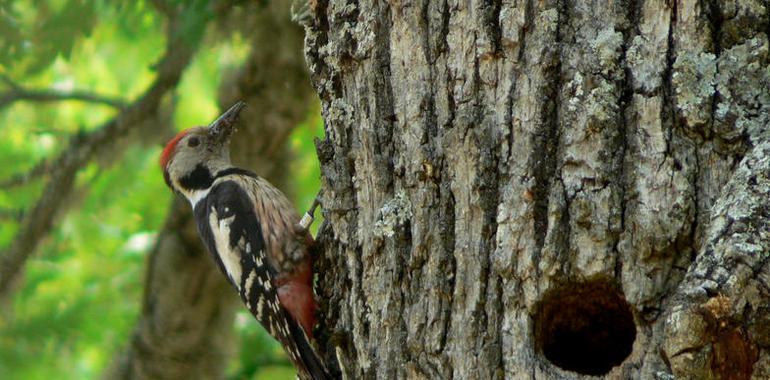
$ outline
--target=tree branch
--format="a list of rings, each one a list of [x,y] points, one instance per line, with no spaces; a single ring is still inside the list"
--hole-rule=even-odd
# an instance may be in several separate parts
[[[126,104],[124,100],[91,92],[78,90],[70,91],[63,91],[51,89],[45,90],[28,89],[23,87],[6,77],[2,80],[7,83],[11,89],[0,94],[0,109],[4,108],[15,102],[20,101],[49,102],[73,100],[107,105],[113,107],[121,109],[125,107]]]
[[[0,220],[17,220],[15,221],[21,220],[24,214],[24,211],[19,209],[12,209],[0,208]]]
[[[154,124],[145,122],[155,117],[165,94],[176,87],[184,70],[189,64],[198,41],[190,41],[181,35],[182,25],[172,18],[168,30],[168,40],[165,54],[157,66],[157,77],[151,86],[141,97],[110,120],[94,131],[87,134],[74,136],[67,147],[51,165],[49,179],[42,194],[35,205],[23,218],[20,229],[10,246],[0,257],[0,298],[7,295],[11,285],[19,275],[26,260],[37,248],[42,240],[50,231],[68,196],[73,190],[76,173],[95,156],[113,149],[118,138],[125,136],[134,126],[143,124],[146,128]]]
[[[39,178],[48,172],[52,164],[47,160],[43,160],[35,165],[32,169],[26,172],[22,173],[17,173],[13,175],[7,179],[0,182],[0,188],[7,188],[25,185],[35,179]]]

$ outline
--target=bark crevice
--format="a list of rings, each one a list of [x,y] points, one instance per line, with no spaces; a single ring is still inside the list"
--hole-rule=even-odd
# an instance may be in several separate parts
[[[534,345],[532,312],[545,293],[566,281],[605,276],[618,284],[632,310],[637,338],[630,356],[606,375],[611,378],[648,379],[682,372],[682,353],[670,361],[665,352],[679,352],[688,345],[665,347],[664,339],[671,330],[665,318],[682,299],[679,291],[707,231],[706,216],[731,168],[715,134],[734,139],[727,116],[716,129],[709,125],[726,94],[720,87],[719,101],[713,102],[716,79],[726,81],[727,58],[712,56],[706,2],[674,2],[659,0],[613,2],[511,1],[390,3],[388,8],[367,0],[358,2],[360,19],[382,21],[369,37],[389,50],[389,64],[381,64],[377,54],[361,56],[355,65],[329,66],[333,72],[321,79],[339,78],[346,93],[327,102],[330,111],[343,104],[354,123],[331,112],[325,114],[335,159],[343,156],[358,164],[355,183],[336,178],[347,170],[323,171],[341,196],[354,189],[358,219],[337,218],[330,222],[350,234],[338,234],[336,245],[351,255],[365,254],[362,273],[367,282],[348,291],[356,301],[372,305],[371,322],[384,326],[385,334],[373,328],[365,339],[353,333],[363,377],[394,374],[412,378],[501,378],[530,374],[532,378],[570,378],[575,375],[548,363]],[[365,225],[396,192],[402,192],[411,205],[410,232],[396,230],[393,236],[378,236],[372,248],[366,234],[354,235],[350,223]],[[372,93],[371,85],[382,72],[388,75],[393,116],[384,124],[361,104],[359,92]],[[359,138],[374,130],[393,134],[393,168],[368,164],[385,151],[371,145],[386,140]],[[764,62],[763,40],[757,38],[739,47],[760,52],[745,62]],[[721,347],[752,347],[740,343],[745,330],[730,330]],[[345,48],[344,33],[333,34],[324,51]],[[405,271],[392,270],[392,262],[383,258],[407,259]],[[366,45],[366,31],[360,28],[354,30],[358,48]],[[358,135],[353,144],[343,143],[345,132]],[[392,189],[378,178],[392,174]],[[329,12],[344,6],[344,1],[330,3]],[[361,350],[378,342],[385,348]],[[407,362],[400,368],[392,362],[403,359]],[[355,251],[348,243],[368,248]]]

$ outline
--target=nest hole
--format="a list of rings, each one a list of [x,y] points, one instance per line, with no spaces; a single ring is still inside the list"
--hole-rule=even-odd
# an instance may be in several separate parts
[[[537,349],[553,364],[565,370],[587,375],[604,375],[614,367],[620,364],[630,355],[636,335],[636,329],[631,309],[621,291],[608,280],[592,280],[584,282],[569,283],[548,292],[538,304],[535,320],[535,339]]]

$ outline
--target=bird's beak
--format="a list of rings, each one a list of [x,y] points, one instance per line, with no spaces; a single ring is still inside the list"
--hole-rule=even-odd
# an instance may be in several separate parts
[[[243,101],[238,101],[208,126],[208,134],[212,141],[218,145],[221,145],[227,142],[229,138],[235,130],[235,125],[239,117],[239,114],[246,105]]]

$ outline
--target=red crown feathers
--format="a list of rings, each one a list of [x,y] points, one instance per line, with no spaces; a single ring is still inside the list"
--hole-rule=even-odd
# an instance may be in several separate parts
[[[175,148],[177,143],[189,132],[189,130],[185,130],[180,132],[173,138],[169,141],[164,149],[161,154],[159,162],[162,170],[165,170],[169,160],[170,160]]]

